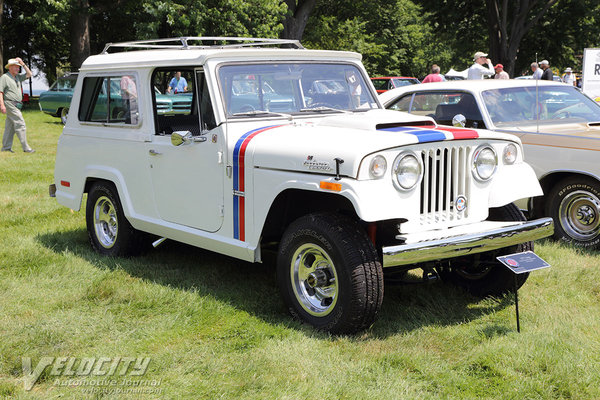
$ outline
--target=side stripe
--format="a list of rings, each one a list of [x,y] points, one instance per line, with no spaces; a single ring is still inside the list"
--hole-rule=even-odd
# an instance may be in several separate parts
[[[254,137],[263,132],[284,125],[272,125],[255,129],[248,132],[241,136],[236,143],[233,153],[233,238],[245,242],[245,153],[248,145]]]

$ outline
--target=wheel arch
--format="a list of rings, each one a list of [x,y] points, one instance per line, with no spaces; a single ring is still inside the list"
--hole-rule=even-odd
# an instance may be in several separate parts
[[[572,178],[579,177],[586,178],[590,178],[600,183],[600,177],[592,173],[576,170],[561,170],[559,171],[552,171],[542,175],[539,179],[544,195],[532,198],[529,203],[529,207],[531,215],[536,218],[545,216],[545,210],[548,199],[547,196],[555,185],[562,180],[569,177]]]
[[[353,204],[347,197],[337,194],[314,191],[290,188],[284,190],[278,194],[272,203],[267,214],[261,233],[261,241],[266,242],[278,241],[289,224],[304,215],[315,212],[335,212],[349,216],[356,219],[360,219]]]

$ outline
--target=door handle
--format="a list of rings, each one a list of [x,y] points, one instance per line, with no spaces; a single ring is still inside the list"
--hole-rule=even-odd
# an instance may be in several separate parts
[[[149,154],[154,156],[163,154],[161,153],[156,151],[152,149],[150,151],[149,149]]]

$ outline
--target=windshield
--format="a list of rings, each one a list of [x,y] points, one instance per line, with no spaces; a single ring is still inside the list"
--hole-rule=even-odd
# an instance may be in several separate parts
[[[73,91],[76,83],[77,77],[77,75],[71,75],[67,77],[61,77],[48,89],[51,91]]]
[[[341,112],[365,110],[378,107],[376,101],[358,68],[351,64],[285,63],[274,64],[226,65],[219,68],[219,78],[228,116],[258,116],[268,113],[284,113],[288,114],[303,113]]]
[[[583,123],[600,122],[600,105],[570,86],[560,86],[546,86],[537,88],[537,96],[535,86],[487,90],[482,93],[485,104],[493,122],[497,127],[508,126],[517,126],[529,124]]]

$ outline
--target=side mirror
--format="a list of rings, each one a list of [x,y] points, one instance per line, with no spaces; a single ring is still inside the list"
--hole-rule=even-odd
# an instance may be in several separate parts
[[[172,145],[177,146],[184,145],[188,145],[194,142],[203,142],[207,140],[206,136],[201,136],[193,137],[191,131],[174,131],[171,136],[171,141]]]
[[[466,118],[465,116],[461,114],[458,114],[454,116],[452,120],[452,125],[455,127],[463,127],[463,129],[466,125]]]

